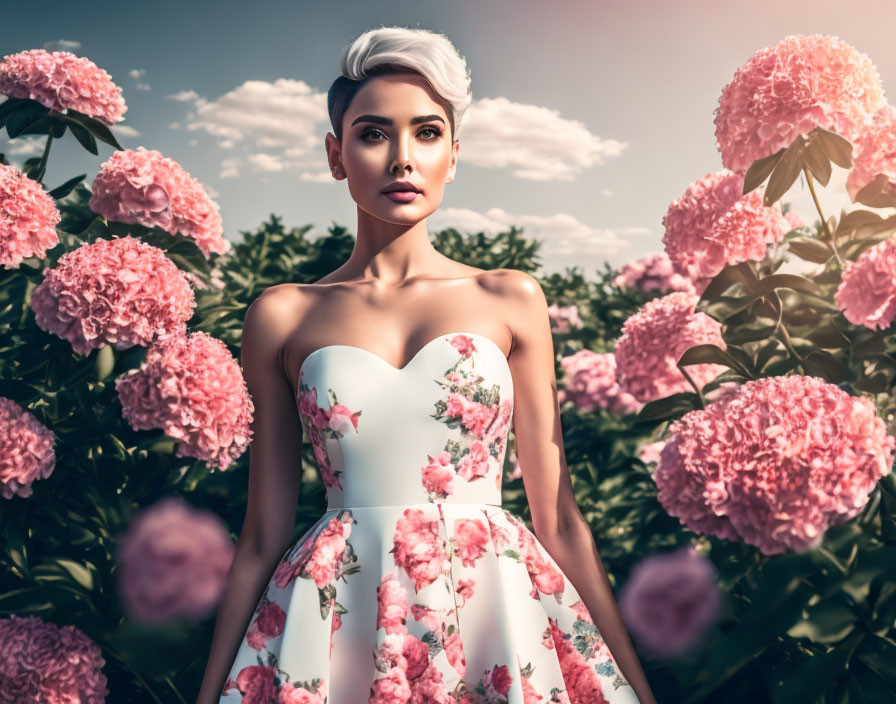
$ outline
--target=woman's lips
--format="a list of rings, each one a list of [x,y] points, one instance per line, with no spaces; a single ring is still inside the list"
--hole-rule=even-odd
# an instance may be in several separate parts
[[[407,190],[398,190],[384,193],[384,195],[395,202],[406,203],[413,201],[419,194],[415,191]]]

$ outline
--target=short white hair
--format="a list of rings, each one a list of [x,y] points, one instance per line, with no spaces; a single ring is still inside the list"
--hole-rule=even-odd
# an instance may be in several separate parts
[[[341,76],[335,80],[328,93],[328,109],[335,134],[341,141],[341,123],[350,103],[360,86],[370,77],[389,72],[414,71],[422,75],[447,105],[452,131],[456,137],[462,118],[472,99],[470,72],[465,60],[447,37],[439,33],[423,29],[396,27],[381,27],[364,32],[343,50],[340,60]]]

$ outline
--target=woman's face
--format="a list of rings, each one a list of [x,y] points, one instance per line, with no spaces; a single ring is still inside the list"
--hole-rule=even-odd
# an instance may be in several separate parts
[[[350,193],[360,209],[377,219],[396,224],[413,224],[427,217],[439,207],[443,199],[444,185],[454,179],[459,143],[451,138],[448,115],[426,80],[416,72],[376,76],[369,80],[356,94],[343,119],[341,146],[332,134],[327,134],[326,143],[330,166],[337,179],[347,178]],[[401,195],[391,198],[382,190],[397,181],[409,181],[420,190],[415,196],[401,200]]]

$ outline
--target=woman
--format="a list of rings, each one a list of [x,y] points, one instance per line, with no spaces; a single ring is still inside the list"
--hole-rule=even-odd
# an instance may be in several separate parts
[[[423,30],[388,27],[363,33],[342,54],[342,73],[327,95],[333,130],[325,139],[332,176],[345,180],[358,207],[357,242],[347,262],[322,280],[310,285],[281,284],[265,291],[247,311],[242,338],[242,366],[256,409],[250,459],[249,503],[228,585],[221,604],[199,702],[322,702],[345,704],[408,702],[580,702],[584,704],[654,702],[619,613],[589,529],[576,505],[564,458],[555,383],[553,347],[545,296],[533,276],[514,270],[485,271],[444,258],[429,243],[426,218],[441,205],[445,184],[454,180],[459,148],[457,129],[471,98],[466,64],[445,36]],[[300,540],[292,542],[303,436],[309,438],[327,491],[328,509]],[[511,421],[536,533],[501,505],[501,473]]]

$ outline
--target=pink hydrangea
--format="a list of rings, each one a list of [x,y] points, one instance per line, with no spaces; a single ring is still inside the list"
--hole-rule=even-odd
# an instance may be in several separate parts
[[[858,192],[879,174],[884,174],[888,181],[890,193],[896,198],[896,109],[892,105],[886,104],[877,111],[857,139],[853,153],[853,166],[847,176],[846,187],[851,199],[854,203]]]
[[[637,456],[644,464],[652,464],[658,462],[662,448],[666,445],[666,440],[658,440],[660,441],[648,442],[638,447]]]
[[[870,59],[836,36],[817,35],[789,35],[772,47],[761,49],[736,71],[731,81],[723,88],[714,117],[716,141],[725,167],[743,175],[755,161],[790,145],[799,134],[805,135],[817,126],[833,131],[851,141],[855,140],[863,126],[885,101],[884,89],[878,71]]]
[[[575,304],[566,306],[560,306],[556,304],[551,304],[548,308],[551,332],[557,334],[564,334],[570,332],[572,328],[580,329],[584,326],[578,312],[578,308]]]
[[[41,185],[13,166],[0,163],[0,263],[7,268],[17,268],[26,257],[45,257],[47,249],[55,247],[59,242],[55,226],[62,220],[53,198],[43,189]]]
[[[0,685],[0,701],[4,704],[25,704],[43,702],[50,704],[104,704],[108,690],[106,677],[102,672],[105,662],[99,646],[75,625],[58,626],[35,615],[21,616],[13,614],[8,618],[0,619]]]
[[[11,399],[0,396],[0,494],[8,499],[14,496],[28,497],[33,495],[32,483],[35,479],[46,478],[52,473],[56,459],[54,449],[55,435],[32,414]]]
[[[807,227],[806,223],[798,213],[791,209],[787,211],[787,212],[784,216],[791,230]]]
[[[671,552],[648,556],[635,565],[629,577],[620,590],[619,599],[620,613],[641,647],[655,657],[676,657],[684,655],[697,647],[719,615],[723,596],[717,582],[717,575],[713,564],[689,545]]]
[[[702,294],[708,284],[726,265],[747,261],[760,261],[765,257],[768,245],[778,243],[792,227],[784,216],[779,201],[767,208],[763,203],[765,187],[761,186],[742,196],[743,176],[724,170],[706,175],[690,185],[682,196],[671,203],[662,221],[665,230],[662,242],[675,270],[692,280],[695,293]]]
[[[192,316],[195,300],[192,289],[182,273],[163,251],[130,236],[108,240],[100,239],[64,254],[54,268],[43,270],[44,279],[33,291],[31,302],[38,326],[69,341],[76,352],[85,355],[109,343],[119,350],[138,345],[146,346],[157,336],[181,329]]]
[[[617,287],[631,289],[646,293],[653,291],[693,291],[693,285],[690,279],[675,271],[671,260],[666,253],[651,253],[633,262],[626,263],[615,277],[613,281]]]
[[[212,200],[201,183],[185,171],[179,163],[157,151],[139,147],[135,150],[117,150],[102,164],[93,184],[89,207],[110,221],[137,224],[150,228],[157,227],[171,234],[179,234],[192,239],[208,259],[210,252],[222,254],[230,250],[230,242],[224,238],[220,206]]]
[[[36,100],[46,107],[65,114],[70,109],[104,121],[109,125],[122,121],[127,108],[122,95],[122,89],[112,81],[110,74],[85,57],[78,57],[67,51],[55,51],[51,53],[41,49],[33,49],[5,56],[0,64],[0,92],[12,98]]]
[[[613,352],[599,353],[585,349],[561,358],[560,365],[563,372],[561,387],[558,391],[558,401],[561,405],[567,402],[572,402],[582,411],[588,413],[593,412],[598,408],[621,414],[635,413],[643,406],[634,397],[620,389],[616,379],[616,361]]]
[[[181,619],[196,621],[208,615],[218,602],[225,586],[235,550],[228,529],[217,515],[209,510],[193,508],[180,497],[168,496],[141,510],[133,517],[116,545],[115,555],[118,566],[117,584],[123,608],[134,621],[145,624],[159,625]]]
[[[845,316],[851,323],[874,329],[885,329],[889,327],[896,316],[896,238],[891,237],[865,250],[855,262],[848,262],[842,274],[841,281],[835,294],[835,301]]]
[[[817,547],[828,527],[853,518],[861,511],[879,479],[891,471],[895,439],[889,435],[870,398],[850,396],[846,391],[817,377],[794,375],[783,377],[770,377],[746,382],[702,410],[691,411],[669,426],[671,438],[663,449],[655,475],[659,500],[666,510],[693,531],[732,540],[742,540],[768,555]]]
[[[179,441],[176,456],[190,456],[204,461],[213,469],[225,469],[247,449],[252,436],[251,424],[254,408],[239,365],[223,342],[201,331],[187,335],[175,334],[158,340],[150,347],[140,368],[131,370],[115,381],[125,418],[135,430],[161,429],[169,436]]]
[[[625,321],[615,347],[616,377],[620,389],[643,403],[693,389],[676,364],[687,349],[702,344],[713,344],[722,349],[728,348],[722,337],[720,323],[702,312],[696,312],[697,294],[685,292],[673,292],[647,302],[634,314]],[[717,364],[687,365],[686,370],[699,389],[726,370],[725,366]]]

